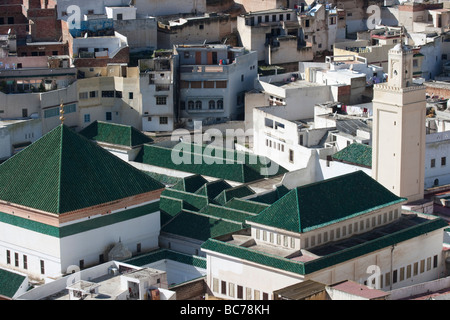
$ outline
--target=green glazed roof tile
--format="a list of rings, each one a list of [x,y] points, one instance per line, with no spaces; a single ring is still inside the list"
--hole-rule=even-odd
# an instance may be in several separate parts
[[[10,298],[13,298],[16,293],[27,277],[20,275],[16,273],[11,272],[4,269],[0,269],[0,295]]]
[[[131,147],[153,142],[153,140],[135,128],[131,126],[107,122],[95,121],[87,127],[78,133],[91,140],[94,140],[100,142],[124,146]]]
[[[352,143],[347,147],[336,153],[331,157],[335,160],[351,164],[359,165],[364,167],[371,168],[372,164],[372,147],[364,144],[356,143]]]
[[[9,202],[44,211],[59,214],[89,207],[164,188],[164,185],[120,159],[64,125],[60,125],[22,151],[0,165],[0,199]]]
[[[290,191],[283,197],[249,221],[283,229],[295,232],[304,232],[377,209],[383,207],[390,205],[404,202],[406,199],[398,197],[362,171],[356,172],[319,182],[299,187]]]

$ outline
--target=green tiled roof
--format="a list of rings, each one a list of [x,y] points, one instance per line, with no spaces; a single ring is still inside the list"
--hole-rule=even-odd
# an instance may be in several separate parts
[[[192,175],[194,176],[189,176],[184,178],[183,180],[184,186],[183,191],[193,193],[199,189],[201,187],[208,182],[205,178],[200,175]]]
[[[200,210],[204,207],[210,203],[209,198],[205,196],[174,189],[170,188],[167,188],[162,192],[161,197],[175,198],[176,199],[183,200],[183,204],[185,205],[187,204],[194,208],[193,210]]]
[[[398,197],[362,171],[352,173],[323,181],[296,188],[287,193],[287,194],[257,216],[248,221],[283,229],[294,232],[304,232],[377,209],[390,205],[406,201],[406,199]]]
[[[139,267],[143,267],[152,263],[157,262],[163,260],[170,260],[175,261],[196,267],[206,269],[207,267],[207,263],[205,258],[193,255],[189,255],[181,253],[166,249],[158,249],[158,250],[143,254],[129,259],[124,261],[125,263],[133,265]]]
[[[312,273],[323,269],[358,257],[393,245],[436,230],[445,228],[448,224],[441,217],[418,225],[401,230],[381,237],[374,240],[367,241],[349,248],[306,262],[293,261],[282,257],[243,247],[233,244],[224,242],[214,239],[210,239],[202,245],[202,249],[220,253],[270,267],[303,275]]]
[[[278,186],[275,190],[262,194],[257,195],[256,197],[250,198],[248,199],[250,200],[264,204],[273,204],[289,192],[289,191],[290,190],[283,185],[282,186]]]
[[[219,205],[210,204],[200,211],[200,212],[219,218],[230,220],[241,223],[245,223],[246,220],[256,215],[257,214],[236,209],[224,207]]]
[[[247,212],[258,214],[267,208],[269,205],[252,201],[248,200],[238,199],[240,198],[235,198],[223,205],[227,207]]]
[[[264,169],[268,168],[273,164],[265,158],[262,159],[258,157],[232,150],[221,149],[206,153],[212,156],[206,155],[203,153],[206,147],[197,145],[182,143],[178,143],[181,147],[177,150],[161,146],[145,144],[134,161],[146,164],[212,177],[216,177],[221,179],[240,182],[244,183],[259,180],[274,175],[278,175],[286,173],[286,169],[279,167],[277,172],[268,174]],[[173,153],[185,161],[181,163],[175,163],[172,157]],[[234,156],[227,158],[228,153]],[[196,160],[199,157],[200,161]]]
[[[11,272],[4,269],[0,269],[0,295],[3,296],[10,298],[13,298],[16,293],[27,277],[20,275],[16,273]]]
[[[242,223],[233,222],[230,220],[226,220],[212,216],[191,211],[184,210],[172,220],[162,227],[161,232],[163,232],[198,240],[205,241],[212,237],[216,237],[241,230],[243,227]]]
[[[107,122],[95,121],[87,127],[82,130],[79,133],[90,140],[94,140],[100,142],[124,146],[131,147],[153,142],[153,140],[135,128],[131,126]]]
[[[198,194],[202,194],[208,196],[208,198],[213,199],[217,197],[224,190],[232,188],[232,186],[225,181],[221,179],[215,181],[209,182],[205,184],[199,189],[195,192]]]
[[[371,168],[372,164],[372,147],[364,144],[356,143],[352,143],[347,147],[336,153],[331,157],[335,160],[351,164],[353,164],[369,168]]]
[[[228,189],[221,192],[214,200],[219,203],[223,205],[234,198],[241,198],[249,196],[255,194],[255,192],[249,187],[245,185],[241,185],[243,186],[239,186]]]
[[[59,214],[93,206],[164,188],[164,185],[120,159],[64,125],[60,125],[31,145],[5,162],[0,165],[0,199],[5,201],[48,212]]]

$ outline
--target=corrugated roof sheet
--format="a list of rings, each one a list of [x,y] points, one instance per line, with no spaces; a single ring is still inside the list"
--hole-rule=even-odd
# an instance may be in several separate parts
[[[0,165],[0,199],[5,201],[48,212],[59,214],[93,206],[164,188],[164,185],[120,159],[64,125],[60,125],[56,128],[22,151]]]

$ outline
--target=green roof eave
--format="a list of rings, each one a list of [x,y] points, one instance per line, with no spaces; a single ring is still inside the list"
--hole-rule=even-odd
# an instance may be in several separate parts
[[[227,243],[214,239],[210,239],[203,244],[201,248],[206,251],[210,251],[219,253],[255,263],[278,269],[303,275],[312,273],[334,265],[342,263],[358,257],[399,243],[430,232],[448,227],[447,222],[440,218],[439,218],[386,235],[379,238],[356,245],[350,248],[341,250],[337,252],[306,262],[293,261],[282,257],[265,253],[233,244]]]

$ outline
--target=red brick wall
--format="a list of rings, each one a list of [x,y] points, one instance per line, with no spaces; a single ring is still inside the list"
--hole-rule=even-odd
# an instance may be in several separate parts
[[[56,9],[28,9],[28,15],[29,19],[33,22],[30,27],[33,41],[37,42],[42,41],[57,41],[62,37],[61,22],[57,18],[57,14]]]
[[[20,4],[4,5],[0,5],[0,16],[3,20],[3,24],[0,25],[0,34],[6,34],[10,28],[13,34],[15,34],[20,38],[25,38],[28,32],[27,29],[29,23],[22,9],[21,2]],[[8,24],[8,18],[13,18],[14,20],[12,24]]]

